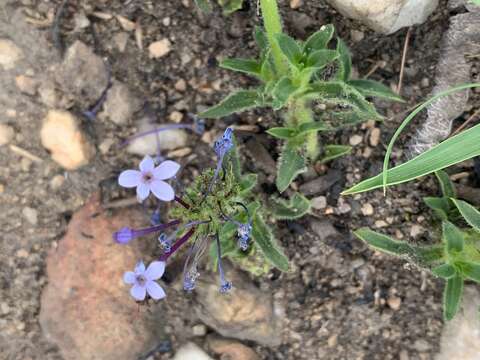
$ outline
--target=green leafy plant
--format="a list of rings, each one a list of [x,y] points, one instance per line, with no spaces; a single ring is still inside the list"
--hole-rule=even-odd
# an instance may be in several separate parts
[[[260,53],[258,59],[226,59],[219,65],[223,68],[243,73],[256,78],[261,84],[256,88],[239,90],[229,95],[217,105],[210,108],[198,115],[205,118],[219,118],[243,111],[259,107],[268,107],[282,112],[283,123],[277,127],[270,128],[267,132],[283,142],[281,153],[279,157],[276,184],[279,191],[283,192],[298,175],[306,170],[308,162],[319,158],[323,152],[323,161],[331,160],[350,151],[350,147],[334,145],[320,146],[318,133],[329,131],[370,119],[381,120],[381,116],[366,98],[374,96],[402,102],[400,97],[385,86],[377,82],[363,79],[355,80],[351,78],[352,66],[351,55],[345,43],[336,37],[336,45],[332,47],[334,32],[334,25],[325,25],[303,42],[294,39],[282,32],[281,20],[275,0],[261,0],[260,4],[264,21],[264,29],[256,28],[255,37]]]
[[[480,279],[480,213],[475,207],[464,201],[455,198],[455,190],[446,173],[442,172],[436,172],[437,177],[441,185],[443,197],[425,199],[426,204],[433,209],[441,222],[442,233],[440,241],[435,244],[426,246],[416,246],[404,241],[399,241],[366,228],[355,231],[355,235],[376,250],[395,256],[404,258],[423,268],[430,270],[432,274],[445,280],[446,282],[443,299],[444,309],[444,318],[449,321],[456,315],[461,301],[464,281],[470,280],[479,283]],[[470,227],[465,226],[466,222]]]
[[[222,6],[223,10],[226,15],[228,15],[242,8],[243,2],[243,0],[217,0],[217,1],[221,7]],[[212,11],[210,0],[195,0],[196,5],[203,11],[208,13]]]

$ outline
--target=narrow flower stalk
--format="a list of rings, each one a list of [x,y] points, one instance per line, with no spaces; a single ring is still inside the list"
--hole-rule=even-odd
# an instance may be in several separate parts
[[[174,253],[185,243],[189,240],[194,233],[196,229],[197,228],[193,227],[191,229],[178,240],[175,243],[171,248],[170,252],[162,254],[159,259],[161,261],[165,261]]]
[[[194,290],[196,286],[196,280],[200,275],[198,271],[198,266],[199,262],[206,250],[208,245],[208,236],[204,236],[199,239],[198,236],[189,250],[184,266],[183,275],[183,287],[185,291],[190,292]]]
[[[190,205],[189,205],[179,197],[175,195],[174,200],[186,209],[189,209],[190,207]]]
[[[113,236],[114,241],[121,244],[126,244],[132,240],[138,237],[143,236],[163,230],[176,225],[180,224],[180,220],[173,220],[171,222],[150,227],[141,229],[132,229],[128,227],[125,227],[114,233]]]
[[[108,63],[106,64],[107,72],[107,85],[103,91],[100,97],[93,106],[93,107],[88,110],[84,111],[83,114],[86,117],[91,121],[95,120],[96,116],[100,110],[102,105],[103,105],[106,100],[108,93],[108,92],[112,86],[111,73],[111,69]]]
[[[220,293],[227,293],[232,287],[232,283],[226,280],[222,264],[221,247],[221,246],[218,233],[216,235],[217,254],[218,270],[220,278]]]

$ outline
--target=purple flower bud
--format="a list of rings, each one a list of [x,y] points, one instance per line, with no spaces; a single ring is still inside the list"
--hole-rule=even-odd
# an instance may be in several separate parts
[[[225,281],[225,282],[221,284],[220,289],[219,288],[220,293],[224,294],[229,292],[232,288],[232,283],[228,281]]]
[[[248,250],[249,241],[252,229],[252,226],[250,222],[244,224],[242,223],[239,224],[237,229],[238,241],[239,247],[244,251]]]
[[[128,244],[131,240],[135,238],[135,232],[131,228],[125,227],[118,231],[113,233],[113,238],[116,243],[123,244]]]
[[[229,127],[225,130],[225,131],[221,138],[214,142],[214,150],[217,155],[219,159],[224,157],[227,152],[232,148],[234,144],[233,141],[233,128]]]
[[[196,117],[194,119],[194,123],[192,127],[193,130],[196,134],[201,135],[205,132],[205,122],[203,119]]]

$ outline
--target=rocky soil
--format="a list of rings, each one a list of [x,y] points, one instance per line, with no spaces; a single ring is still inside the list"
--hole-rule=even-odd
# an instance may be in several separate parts
[[[338,195],[346,187],[380,170],[385,146],[407,109],[426,97],[434,84],[434,71],[440,51],[438,43],[451,15],[444,0],[424,24],[413,27],[401,90],[407,104],[376,103],[387,119],[383,124],[370,122],[328,135],[324,141],[353,145],[353,154],[325,165],[315,166],[293,184],[312,199],[313,214],[294,222],[278,222],[277,238],[291,260],[291,272],[283,274],[275,270],[255,279],[229,266],[229,276],[235,280],[235,291],[227,297],[218,296],[212,274],[205,272],[196,294],[184,295],[178,280],[182,262],[173,263],[163,282],[169,294],[165,301],[140,308],[131,300],[120,276],[151,248],[148,238],[132,248],[120,248],[111,242],[110,233],[122,226],[149,224],[148,210],[136,204],[131,194],[120,189],[115,181],[119,171],[134,166],[144,154],[156,151],[156,137],[146,137],[126,147],[119,146],[128,136],[161,123],[191,122],[193,114],[216,102],[232,89],[253,84],[253,80],[218,69],[217,61],[228,56],[246,57],[255,53],[251,30],[262,21],[256,14],[255,0],[228,18],[217,9],[210,15],[199,13],[191,0],[135,1],[67,1],[7,0],[0,4],[0,263],[0,359],[234,359],[339,359],[446,359],[451,348],[442,341],[441,282],[409,264],[372,251],[352,235],[351,230],[366,226],[420,243],[434,240],[436,235],[430,229],[431,215],[420,199],[438,192],[433,178],[393,188],[385,198],[380,191],[344,198]],[[263,130],[278,119],[269,111],[254,111],[207,123],[207,131],[202,137],[186,131],[163,132],[160,145],[164,154],[183,164],[180,183],[188,183],[204,168],[214,165],[213,139],[229,125],[236,127],[245,168],[260,174],[259,190],[271,195],[277,145]],[[324,24],[334,23],[339,35],[351,45],[356,73],[395,86],[398,82],[406,28],[390,35],[376,34],[356,21],[345,19],[324,1],[280,1],[287,31],[301,39]],[[451,170],[461,185],[475,185],[474,162],[467,162]],[[459,124],[473,112],[479,93],[473,96]],[[469,317],[464,315],[455,326],[468,334]],[[401,144],[394,153],[394,162],[404,159]],[[107,101],[98,109],[95,102],[104,95]],[[472,69],[472,77],[478,81],[478,63]],[[407,134],[400,141],[405,144],[411,135]],[[464,314],[475,312],[467,305]],[[455,327],[444,330],[457,333]]]

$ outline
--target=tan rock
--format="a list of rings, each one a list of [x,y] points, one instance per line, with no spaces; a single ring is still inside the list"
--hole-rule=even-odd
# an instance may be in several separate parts
[[[196,289],[196,301],[195,310],[201,321],[223,336],[243,340],[251,340],[267,346],[278,346],[281,342],[281,332],[283,308],[274,302],[270,293],[263,292],[259,289],[243,274],[228,268],[226,275],[233,285],[232,291],[227,294],[220,295],[217,274],[206,274],[199,279]]]
[[[219,355],[222,359],[224,358],[232,360],[260,360],[259,356],[250,348],[237,341],[231,339],[227,339],[221,338],[217,336],[208,336],[207,341],[208,345],[212,352]]]
[[[143,214],[137,210],[125,210],[112,217],[104,213],[99,201],[99,196],[95,195],[72,217],[65,236],[47,258],[47,268],[48,284],[42,295],[40,317],[40,323],[46,337],[58,346],[64,359],[69,360],[127,360],[136,359],[159,343],[162,330],[163,315],[153,311],[139,311],[138,306],[129,295],[129,288],[122,283],[123,272],[133,269],[140,256],[136,243],[128,246],[114,245],[111,233],[125,226],[139,227],[143,224]],[[101,214],[93,218],[92,214]]]
[[[207,354],[198,346],[194,343],[190,342],[179,348],[174,357],[173,360],[214,360]]]
[[[10,40],[6,39],[0,39],[0,66],[5,70],[9,70],[14,68],[18,62],[18,61],[22,59],[24,55],[21,49]]]
[[[113,86],[109,89],[106,100],[103,106],[104,109],[102,114],[109,118],[113,122],[119,125],[126,124],[132,117],[134,113],[140,106],[140,102],[137,97],[133,95],[129,88],[124,84],[118,81],[114,81]]]
[[[38,85],[37,81],[33,78],[29,76],[21,75],[20,75],[15,78],[16,85],[21,92],[30,95],[35,95]]]
[[[303,0],[290,0],[290,8],[295,9],[297,9],[301,7],[303,3]]]
[[[349,140],[349,144],[352,146],[356,146],[362,143],[363,139],[363,137],[361,135],[355,134],[356,135],[352,135]]]
[[[154,42],[149,45],[149,54],[150,58],[159,58],[164,56],[168,54],[171,50],[171,43],[167,38]]]
[[[45,119],[40,133],[42,145],[51,152],[52,159],[68,170],[73,170],[87,164],[95,153],[95,149],[87,140],[85,136],[79,128],[75,117],[69,112],[57,110],[50,110]]]
[[[15,133],[14,129],[10,126],[4,124],[0,124],[0,146],[6,145],[7,144],[11,142],[15,134]]]

